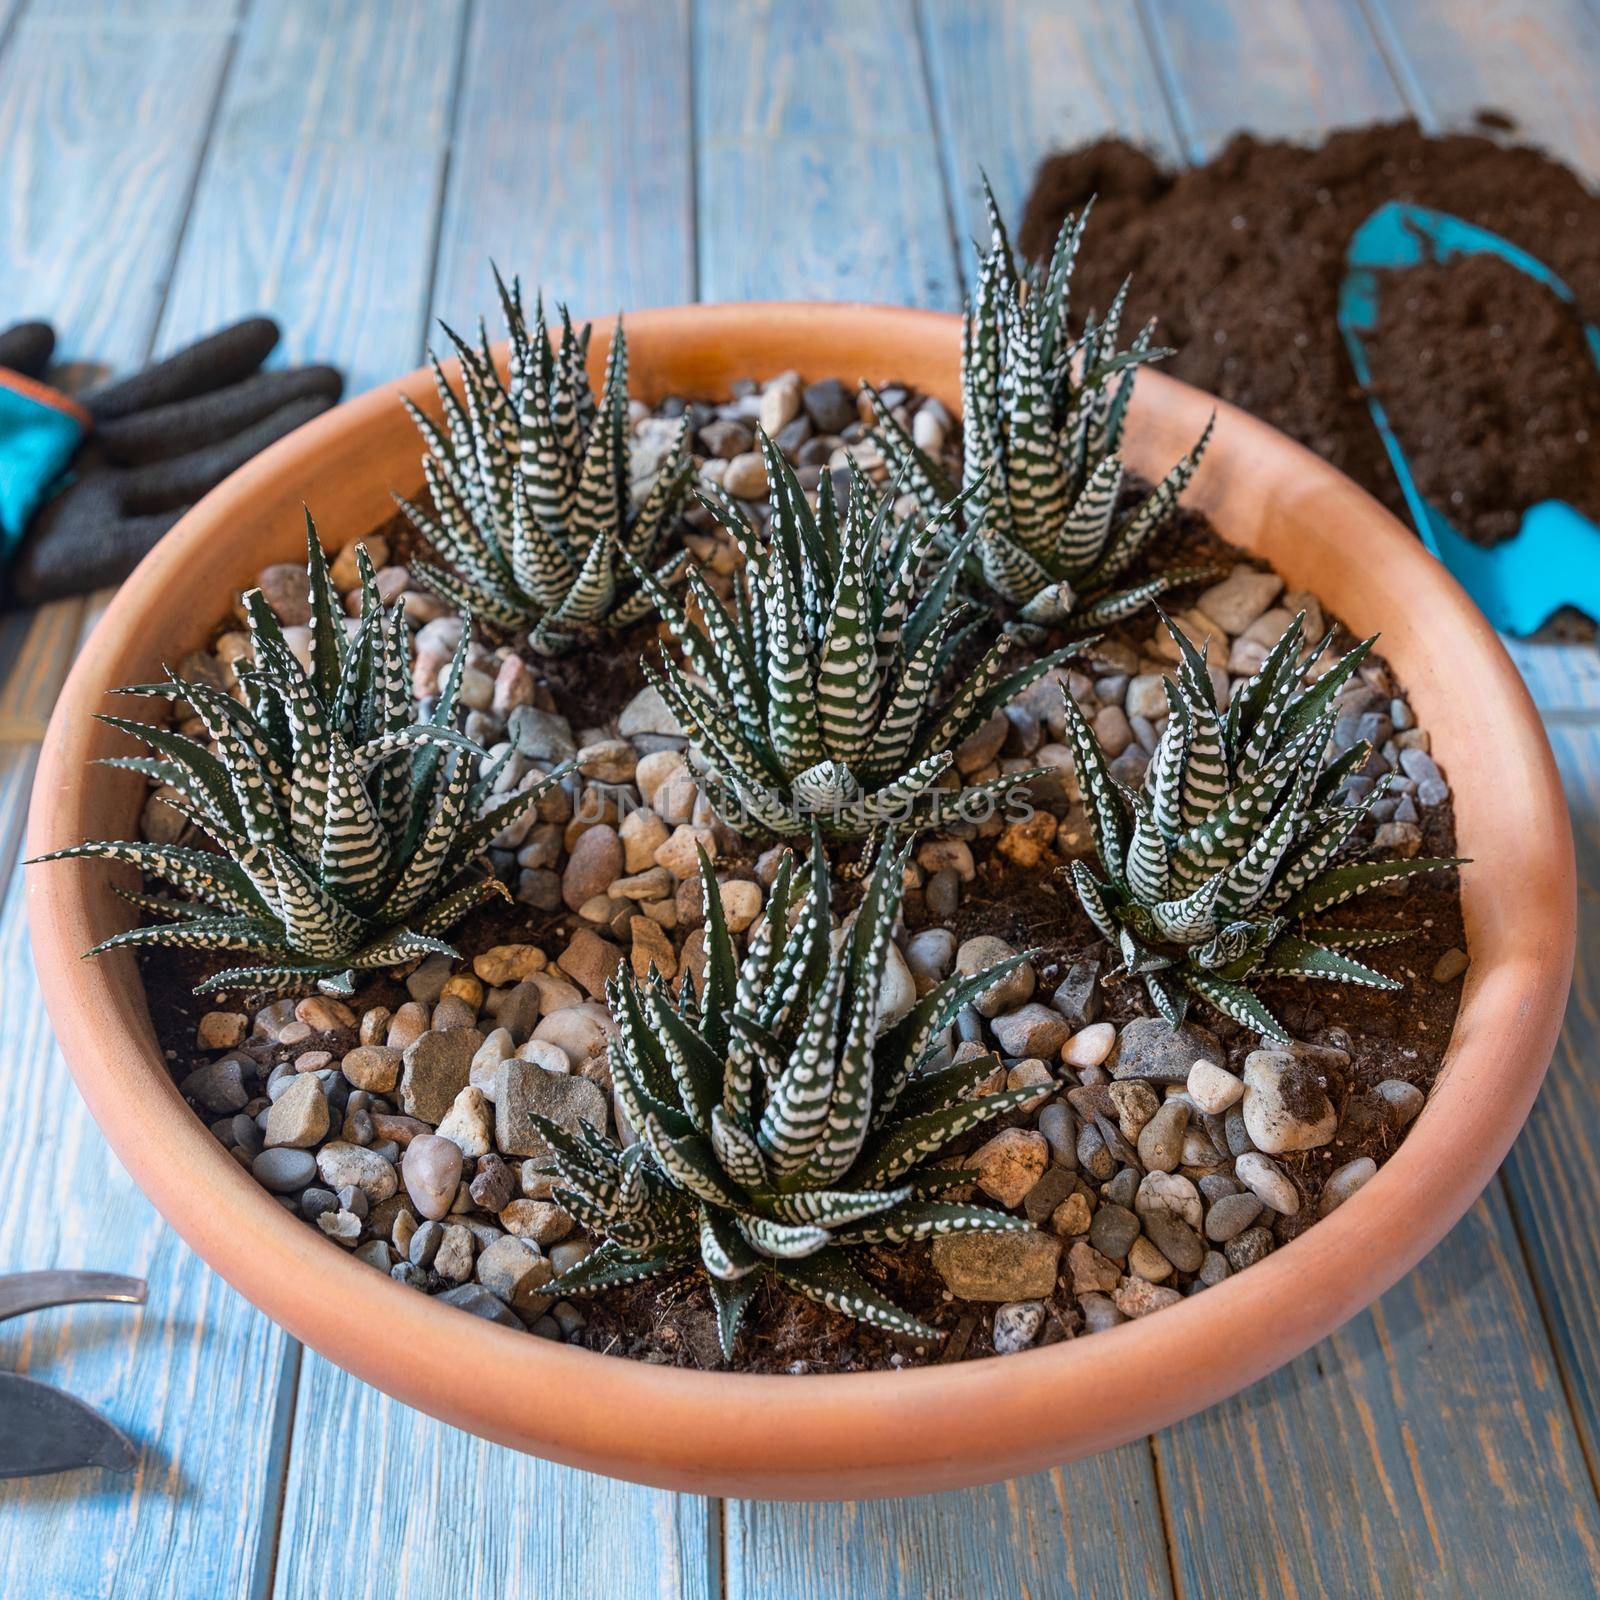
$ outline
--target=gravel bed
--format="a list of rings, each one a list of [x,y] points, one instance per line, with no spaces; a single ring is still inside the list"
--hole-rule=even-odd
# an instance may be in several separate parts
[[[1173,646],[1148,615],[1117,629],[989,719],[955,753],[967,781],[1043,767],[1027,804],[922,840],[912,857],[901,934],[890,964],[891,1019],[953,968],[970,971],[1023,947],[1040,951],[959,1018],[948,1047],[957,1059],[995,1050],[1003,1063],[986,1089],[1039,1084],[1038,1098],[949,1158],[975,1171],[974,1191],[1033,1220],[1032,1232],[962,1235],[868,1259],[865,1269],[950,1336],[935,1350],[866,1329],[774,1288],[750,1319],[741,1366],[794,1371],[889,1365],[1019,1350],[1143,1317],[1256,1262],[1368,1182],[1422,1106],[1450,1031],[1466,963],[1454,884],[1398,886],[1419,935],[1386,965],[1409,983],[1403,996],[1285,985],[1273,1004],[1299,1037],[1291,1050],[1268,1049],[1226,1019],[1198,1011],[1176,1035],[1150,1013],[1142,987],[1112,979],[1111,960],[1060,874],[1091,846],[1063,724],[1062,687],[1087,711],[1122,780],[1136,784],[1160,734]],[[604,984],[622,962],[682,980],[705,961],[697,844],[716,860],[724,914],[738,941],[760,914],[779,854],[729,832],[697,785],[689,742],[632,664],[656,633],[649,624],[577,665],[523,656],[509,640],[474,640],[461,692],[464,730],[506,762],[498,788],[525,787],[573,755],[578,772],[493,843],[492,861],[516,902],[475,914],[455,932],[463,962],[439,956],[365,981],[352,999],[192,999],[198,958],[160,951],[143,956],[158,1026],[183,1092],[225,1146],[284,1206],[375,1268],[492,1321],[669,1363],[721,1366],[703,1286],[667,1279],[574,1305],[541,1292],[592,1245],[551,1197],[545,1148],[529,1114],[617,1131]],[[690,404],[698,471],[762,513],[766,485],[752,430],[765,425],[811,487],[850,458],[883,477],[853,394],[788,373],[719,406]],[[1450,790],[1400,687],[1374,656],[1341,695],[1335,745],[1370,739],[1376,755],[1348,785],[1354,795],[1391,772],[1371,842],[1395,854],[1453,853]],[[1213,581],[1184,595],[1175,618],[1195,638],[1208,638],[1219,696],[1253,671],[1296,610],[1322,635],[1320,604],[1222,547],[1192,516],[1179,537],[1223,560]],[[407,540],[391,527],[366,538],[382,590],[413,622],[415,696],[426,705],[458,641],[461,620],[410,580]],[[296,650],[309,648],[304,569],[278,565],[259,577]],[[957,434],[944,407],[892,386],[883,392],[925,449],[945,453]],[[178,670],[229,687],[248,636],[231,623]],[[634,407],[636,463],[646,471],[686,406]],[[720,584],[732,581],[734,552],[696,511],[684,537]],[[141,817],[145,838],[177,840],[185,824],[153,788]],[[353,547],[332,564],[349,611],[358,610]]]

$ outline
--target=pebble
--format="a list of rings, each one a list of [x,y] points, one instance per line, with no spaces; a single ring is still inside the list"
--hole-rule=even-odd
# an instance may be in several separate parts
[[[179,1084],[181,1092],[211,1114],[227,1114],[241,1111],[251,1098],[243,1080],[247,1064],[254,1072],[255,1064],[246,1057],[230,1055],[205,1064],[186,1075]]]
[[[1143,1226],[1150,1243],[1172,1267],[1184,1272],[1196,1272],[1201,1265],[1205,1254],[1205,1247],[1200,1235],[1189,1223],[1165,1210],[1153,1210],[1143,1217]],[[1134,1267],[1133,1256],[1130,1251],[1130,1266],[1146,1277],[1153,1276],[1141,1267]]]
[[[1183,1099],[1170,1099],[1165,1102],[1137,1136],[1137,1148],[1140,1161],[1147,1169],[1165,1172],[1172,1172],[1179,1165],[1190,1112],[1189,1104]]]
[[[604,998],[606,986],[625,958],[621,949],[589,928],[583,927],[575,931],[567,947],[558,959],[560,970],[576,980],[597,1001]]]
[[[1062,1236],[1077,1236],[1086,1233],[1091,1225],[1092,1213],[1088,1197],[1081,1192],[1074,1192],[1053,1211],[1049,1220],[1050,1230]]]
[[[1046,1313],[1046,1306],[1040,1299],[1004,1303],[995,1310],[992,1337],[996,1353],[1004,1355],[1030,1348],[1035,1343],[1044,1324]]]
[[[381,1094],[389,1094],[398,1082],[403,1052],[386,1045],[370,1044],[358,1046],[345,1054],[341,1061],[341,1071],[346,1079],[358,1089]]]
[[[556,1075],[530,1063],[512,1060],[501,1063],[495,1083],[495,1145],[504,1156],[541,1156],[548,1153],[548,1145],[531,1120],[536,1113],[568,1131],[576,1130],[580,1119],[603,1131],[607,1124],[607,1098],[599,1087],[585,1078]]]
[[[751,450],[741,453],[729,460],[722,482],[728,494],[738,499],[751,500],[765,498],[768,486],[764,462],[760,452]]]
[[[1360,1157],[1342,1165],[1327,1176],[1318,1205],[1318,1216],[1327,1216],[1377,1174],[1376,1162],[1371,1157]]]
[[[999,978],[976,998],[975,1007],[985,1018],[992,1018],[1021,1006],[1031,999],[1037,978],[1031,962],[1023,962],[1014,970]],[[998,962],[1012,958],[1017,953],[1005,941],[993,936],[984,935],[968,939],[959,946],[956,956],[956,970],[963,975],[975,975]]]
[[[1000,1302],[1046,1298],[1053,1293],[1062,1246],[1060,1238],[1034,1230],[997,1232],[981,1232],[936,1237],[930,1246],[933,1264],[952,1293],[966,1300]]]
[[[330,1123],[329,1108],[321,1083],[314,1074],[305,1074],[293,1078],[273,1103],[267,1115],[265,1142],[268,1147],[308,1148],[317,1144],[328,1134]]]
[[[1245,1192],[1225,1195],[1214,1201],[1206,1215],[1204,1229],[1206,1237],[1215,1243],[1224,1244],[1254,1224],[1262,1212],[1263,1204],[1255,1193]]]
[[[1149,1282],[1162,1282],[1172,1277],[1173,1265],[1152,1240],[1142,1235],[1133,1241],[1128,1253],[1128,1271],[1134,1276]],[[1194,1260],[1197,1267],[1203,1255],[1202,1249]]]
[[[574,992],[573,1003],[551,1011],[534,1027],[532,1041],[548,1044],[560,1050],[566,1058],[569,1069],[577,1069],[592,1055],[601,1050],[616,1027],[605,1007],[593,1001],[579,1001]]]
[[[1219,583],[1203,591],[1196,602],[1197,608],[1230,636],[1240,635],[1268,609],[1283,591],[1283,581],[1276,574],[1241,564]]]
[[[1330,1142],[1338,1128],[1337,1113],[1314,1066],[1289,1052],[1277,1050],[1254,1050],[1245,1059],[1243,1077],[1245,1089],[1242,1105],[1246,1130],[1257,1149],[1270,1155],[1318,1148]]]
[[[1071,1034],[1070,1025],[1052,1008],[1033,1001],[1015,1011],[993,1018],[991,1028],[1004,1054],[1017,1057],[1054,1058],[1067,1043]]]
[[[1378,1083],[1376,1093],[1389,1105],[1398,1126],[1403,1127],[1413,1120],[1422,1109],[1426,1100],[1424,1092],[1415,1086],[1401,1079],[1389,1079]]]
[[[1054,992],[1051,1002],[1073,1028],[1080,1030],[1097,1021],[1102,1007],[1099,964],[1091,961],[1075,962]]]
[[[555,1276],[553,1266],[537,1247],[520,1238],[505,1234],[481,1251],[476,1263],[476,1276],[479,1283],[498,1299],[510,1306],[525,1320],[533,1320],[547,1311],[553,1300],[538,1291]]]
[[[204,1049],[232,1049],[243,1043],[246,1036],[249,1020],[243,1013],[212,1011],[204,1014],[197,1025],[196,1042],[198,1047]]]
[[[1244,1081],[1217,1063],[1204,1059],[1196,1061],[1190,1070],[1186,1083],[1187,1093],[1201,1112],[1220,1115],[1243,1098],[1245,1091]]]
[[[351,1187],[362,1193],[370,1204],[378,1204],[394,1195],[399,1187],[393,1164],[368,1148],[344,1142],[331,1142],[322,1146],[316,1157],[316,1168],[324,1183],[338,1192]]]
[[[457,1193],[463,1168],[463,1159],[460,1147],[450,1140],[433,1134],[423,1134],[412,1139],[405,1152],[401,1165],[401,1175],[407,1192],[420,1216],[431,1221],[441,1218],[449,1212]]]
[[[458,1094],[469,1082],[472,1060],[484,1037],[475,1027],[462,1027],[441,1031],[429,1029],[405,1048],[399,1086],[399,1101],[402,1112],[436,1126],[448,1113]]]
[[[1161,1017],[1141,1017],[1128,1022],[1117,1037],[1117,1049],[1111,1065],[1114,1078],[1142,1078],[1153,1082],[1186,1085],[1194,1063],[1202,1059],[1221,1066],[1225,1058],[1220,1043],[1208,1030],[1189,1022],[1174,1031]]]
[[[1431,975],[1433,982],[1440,984],[1450,983],[1467,971],[1470,962],[1467,953],[1459,948],[1451,948],[1442,955],[1434,966]]]
[[[1178,1304],[1182,1297],[1176,1290],[1134,1276],[1122,1280],[1112,1296],[1116,1307],[1127,1318],[1138,1318],[1168,1306]]]
[[[564,1238],[572,1231],[573,1221],[560,1206],[547,1199],[513,1198],[500,1209],[500,1221],[509,1233],[528,1240],[539,1246],[552,1245]]]
[[[273,1147],[264,1149],[251,1161],[251,1169],[256,1180],[273,1193],[283,1194],[301,1191],[317,1177],[317,1161],[309,1150],[292,1147]]]
[[[1075,1118],[1070,1106],[1056,1102],[1045,1106],[1038,1116],[1038,1129],[1049,1145],[1051,1161],[1071,1170],[1077,1167],[1077,1132]]]
[[[569,910],[576,911],[590,898],[605,893],[614,880],[623,874],[625,857],[622,842],[616,829],[604,822],[584,830],[574,845],[562,877],[562,898]],[[529,972],[522,972],[521,977],[529,976]]]
[[[1102,1203],[1095,1212],[1089,1233],[1089,1240],[1095,1249],[1108,1258],[1120,1260],[1125,1258],[1140,1230],[1140,1222],[1136,1214],[1124,1206],[1112,1203]]]
[[[1299,1194],[1292,1182],[1268,1156],[1257,1152],[1248,1152],[1237,1157],[1235,1164],[1235,1174],[1266,1207],[1284,1216],[1297,1215],[1300,1205]]]
[[[978,1186],[1006,1207],[1017,1207],[1045,1171],[1049,1155],[1049,1148],[1045,1137],[1037,1131],[1014,1128],[996,1134],[965,1159],[964,1163],[976,1171]]]
[[[466,1160],[475,1160],[487,1154],[493,1146],[493,1129],[491,1108],[482,1091],[470,1083],[459,1092],[446,1115],[438,1124],[437,1135],[457,1145]]]
[[[1089,1025],[1070,1037],[1061,1049],[1061,1059],[1068,1065],[1076,1067],[1098,1067],[1106,1061],[1118,1040],[1117,1029],[1109,1022],[1097,1022]]]

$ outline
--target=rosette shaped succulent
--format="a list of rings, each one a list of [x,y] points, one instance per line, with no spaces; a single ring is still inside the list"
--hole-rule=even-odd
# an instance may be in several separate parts
[[[620,1030],[611,1050],[618,1103],[636,1138],[622,1148],[585,1123],[574,1134],[540,1121],[553,1152],[555,1200],[603,1241],[591,1255],[543,1289],[553,1295],[588,1293],[698,1262],[709,1277],[727,1355],[756,1288],[771,1277],[841,1313],[902,1333],[935,1338],[934,1330],[886,1299],[850,1262],[854,1249],[977,1230],[1026,1229],[1026,1219],[938,1196],[972,1174],[930,1164],[952,1139],[1012,1110],[1040,1092],[1038,1085],[981,1096],[975,1087],[999,1065],[995,1057],[936,1067],[942,1036],[959,1009],[1025,959],[1020,956],[969,977],[948,977],[895,1020],[883,1016],[886,957],[900,905],[907,851],[883,846],[852,924],[833,929],[826,858],[817,837],[805,876],[786,854],[741,966],[737,961],[710,864],[700,861],[707,919],[705,978],[697,994],[686,979],[679,996],[654,974],[642,983],[624,966],[608,996]]]
[[[763,433],[761,440],[771,492],[770,536],[763,541],[731,500],[705,499],[744,556],[743,580],[730,610],[697,572],[688,577],[698,623],[652,578],[645,583],[685,656],[687,671],[670,659],[646,672],[705,757],[705,785],[724,818],[742,830],[803,837],[816,822],[831,839],[859,838],[885,826],[920,826],[992,809],[997,798],[1036,774],[1006,774],[964,789],[943,787],[957,745],[997,709],[1077,648],[1042,655],[1014,674],[1002,670],[1013,641],[1003,635],[983,653],[952,692],[944,686],[976,626],[969,607],[952,597],[958,563],[949,560],[927,575],[928,554],[958,505],[923,523],[892,518],[892,502],[856,474],[842,515],[825,475],[814,512],[791,466]]]
[[[503,383],[481,332],[477,349],[446,328],[460,358],[462,384],[459,397],[433,362],[444,422],[437,423],[406,402],[428,448],[422,463],[432,511],[401,499],[401,509],[449,568],[413,562],[415,576],[457,607],[507,629],[526,629],[530,646],[541,654],[559,655],[598,630],[625,628],[648,614],[651,600],[629,577],[624,561],[654,562],[684,506],[692,471],[683,427],[662,460],[641,470],[630,443],[626,342],[620,317],[609,351],[605,384],[597,403],[586,370],[589,328],[577,333],[563,307],[558,347],[550,341],[541,300],[530,333],[516,283],[499,286],[510,339],[509,378]],[[657,575],[668,582],[685,559],[680,552]]]
[[[1075,341],[1067,326],[1070,280],[1089,210],[1064,225],[1048,265],[1021,276],[991,192],[986,189],[991,237],[967,305],[962,357],[963,450],[962,485],[968,495],[961,527],[976,530],[975,559],[983,584],[1013,606],[1019,623],[1089,630],[1128,616],[1164,592],[1201,575],[1200,569],[1174,568],[1129,584],[1123,580],[1136,558],[1167,523],[1203,455],[1210,429],[1138,504],[1123,506],[1124,467],[1119,450],[1136,369],[1171,352],[1152,346],[1153,324],[1144,327],[1125,351],[1117,348],[1127,283],[1103,318],[1090,317]],[[877,415],[877,438],[887,462],[930,515],[947,503],[956,489],[944,467],[920,449],[871,387],[867,387]]]
[[[1169,718],[1137,792],[1114,779],[1096,737],[1069,694],[1065,697],[1068,726],[1102,876],[1080,860],[1072,864],[1072,878],[1085,911],[1173,1027],[1182,1022],[1191,992],[1269,1040],[1287,1044],[1289,1036],[1254,989],[1271,977],[1328,980],[1392,990],[1402,985],[1349,953],[1407,938],[1406,928],[1311,926],[1307,920],[1382,885],[1461,864],[1451,859],[1346,858],[1365,813],[1388,786],[1382,778],[1358,804],[1346,804],[1340,789],[1372,754],[1365,742],[1329,759],[1335,697],[1373,644],[1367,639],[1303,687],[1303,614],[1280,637],[1256,674],[1220,709],[1203,653],[1163,616],[1181,654],[1176,680],[1166,679]],[[1331,634],[1309,652],[1315,662],[1331,642]]]
[[[110,715],[100,719],[145,744],[148,755],[107,759],[163,785],[163,799],[217,848],[151,842],[92,841],[40,859],[88,857],[132,864],[177,895],[121,891],[137,908],[165,919],[116,935],[89,952],[146,944],[257,956],[264,964],[227,968],[200,984],[197,993],[227,987],[288,991],[316,984],[329,993],[349,993],[353,969],[377,968],[429,953],[457,954],[440,936],[474,906],[504,889],[480,861],[493,836],[530,809],[566,769],[504,799],[491,798],[498,764],[479,775],[484,751],[452,727],[466,651],[466,629],[428,721],[416,722],[410,690],[410,645],[402,607],[382,607],[370,562],[358,551],[363,606],[353,633],[347,629],[310,516],[307,523],[311,639],[309,665],[302,667],[259,589],[243,596],[252,649],[237,665],[240,699],[214,684],[177,678],[121,691],[187,705],[206,731],[204,742],[162,725]]]

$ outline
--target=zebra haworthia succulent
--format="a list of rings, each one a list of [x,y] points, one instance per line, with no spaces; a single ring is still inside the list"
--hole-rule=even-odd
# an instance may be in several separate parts
[[[563,307],[558,347],[551,344],[541,299],[531,332],[524,317],[518,284],[499,286],[510,339],[508,381],[502,382],[482,332],[477,349],[446,328],[461,360],[460,396],[432,362],[444,420],[440,425],[406,402],[427,446],[422,465],[433,511],[401,499],[401,508],[450,569],[413,562],[415,575],[455,606],[508,629],[527,629],[531,647],[542,654],[560,654],[597,629],[623,629],[648,614],[650,598],[628,578],[623,560],[653,563],[686,500],[692,469],[683,428],[645,486],[632,481],[626,342],[620,317],[610,347],[605,383],[597,404],[585,367],[590,329],[577,332]],[[684,559],[680,553],[657,576],[668,582]]]
[[[1083,860],[1072,863],[1073,882],[1087,914],[1173,1027],[1182,1021],[1191,992],[1272,1041],[1287,1044],[1288,1034],[1253,989],[1269,978],[1320,979],[1397,990],[1401,985],[1348,953],[1406,938],[1404,928],[1306,927],[1306,919],[1388,883],[1461,864],[1451,859],[1342,859],[1365,814],[1387,786],[1383,779],[1357,804],[1345,804],[1339,791],[1372,752],[1363,742],[1329,759],[1336,698],[1374,642],[1364,641],[1304,687],[1303,615],[1278,639],[1257,673],[1220,708],[1203,653],[1163,616],[1180,652],[1176,681],[1165,679],[1169,716],[1138,791],[1115,781],[1092,730],[1069,694],[1065,697],[1068,727],[1103,880]],[[1309,660],[1320,660],[1332,634],[1311,649]]]
[[[816,834],[804,883],[786,852],[742,964],[737,963],[710,863],[700,856],[707,924],[705,977],[698,992],[686,981],[677,998],[657,973],[641,984],[625,965],[610,985],[609,1000],[619,1031],[611,1051],[618,1103],[638,1139],[622,1148],[584,1123],[574,1133],[540,1122],[554,1155],[554,1199],[603,1241],[594,1253],[544,1288],[553,1295],[593,1292],[698,1261],[709,1276],[728,1356],[753,1293],[769,1276],[845,1314],[906,1334],[936,1338],[936,1332],[882,1296],[849,1261],[852,1248],[980,1230],[1027,1229],[1026,1219],[938,1196],[972,1174],[929,1164],[952,1139],[1012,1110],[1040,1091],[1037,1085],[983,1096],[973,1091],[998,1065],[995,1057],[933,1067],[944,1031],[960,1008],[1026,957],[941,982],[887,1028],[882,1011],[887,954],[899,909],[908,850],[884,843],[852,926],[836,933],[830,908],[828,864]]]
[[[188,704],[210,742],[152,723],[105,715],[101,720],[143,742],[150,754],[106,760],[166,786],[165,801],[214,842],[220,851],[153,842],[92,841],[39,859],[90,857],[133,864],[179,897],[121,891],[137,908],[169,919],[111,937],[89,953],[136,944],[235,952],[266,958],[264,965],[219,971],[198,987],[289,990],[317,983],[330,992],[348,991],[350,969],[381,967],[427,953],[456,953],[439,935],[473,907],[504,888],[477,863],[493,837],[534,805],[566,769],[506,798],[492,798],[496,768],[478,774],[484,751],[452,727],[466,654],[466,629],[429,721],[414,722],[410,686],[410,645],[402,607],[382,607],[370,562],[358,551],[363,603],[353,634],[348,628],[309,514],[307,528],[311,635],[309,667],[301,666],[260,590],[243,596],[252,649],[238,665],[240,699],[214,685],[176,677],[121,692]]]
[[[882,826],[921,825],[987,803],[1031,775],[1009,774],[960,791],[940,787],[960,741],[997,708],[1074,651],[1071,645],[1006,676],[1002,668],[1011,641],[996,640],[948,698],[939,687],[976,625],[952,595],[958,564],[952,560],[927,579],[923,564],[954,508],[924,523],[894,520],[889,497],[876,495],[858,472],[841,515],[826,474],[814,512],[791,466],[763,433],[761,441],[771,492],[770,539],[763,541],[731,500],[705,499],[744,557],[744,577],[731,611],[696,571],[688,581],[702,620],[696,624],[655,579],[643,578],[688,664],[687,672],[670,659],[646,672],[705,756],[710,796],[730,823],[783,836],[805,835],[816,820],[830,838],[860,837]]]
[[[1125,473],[1119,449],[1137,367],[1171,353],[1152,346],[1153,324],[1144,327],[1126,350],[1117,349],[1127,284],[1103,317],[1087,319],[1081,338],[1070,338],[1067,313],[1070,280],[1090,208],[1063,226],[1047,266],[1020,275],[994,197],[986,188],[991,238],[967,306],[962,356],[963,486],[969,495],[964,525],[979,532],[974,555],[984,583],[1015,608],[1021,624],[1093,629],[1128,616],[1167,590],[1201,575],[1199,569],[1172,569],[1119,587],[1134,560],[1167,522],[1203,455],[1211,428],[1140,503],[1125,510],[1119,506]],[[920,449],[869,385],[883,455],[929,515],[948,502],[955,489],[943,467]]]

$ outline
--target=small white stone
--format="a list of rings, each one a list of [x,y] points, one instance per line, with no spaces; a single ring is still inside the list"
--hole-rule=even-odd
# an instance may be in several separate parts
[[[450,1109],[437,1127],[437,1135],[454,1143],[461,1151],[464,1158],[472,1160],[487,1154],[493,1146],[492,1118],[487,1099],[483,1092],[469,1083],[456,1097]]]
[[[1096,1022],[1072,1035],[1062,1047],[1061,1058],[1064,1063],[1076,1067],[1090,1067],[1102,1065],[1109,1055],[1116,1041],[1117,1034],[1115,1026],[1108,1022]]]
[[[1300,1205],[1299,1195],[1292,1182],[1268,1156],[1255,1152],[1248,1152],[1235,1159],[1235,1175],[1267,1208],[1286,1216],[1293,1216],[1298,1212]]]
[[[1237,1075],[1203,1058],[1194,1062],[1187,1080],[1187,1092],[1200,1111],[1212,1114],[1221,1114],[1239,1101],[1244,1095],[1245,1085]]]

